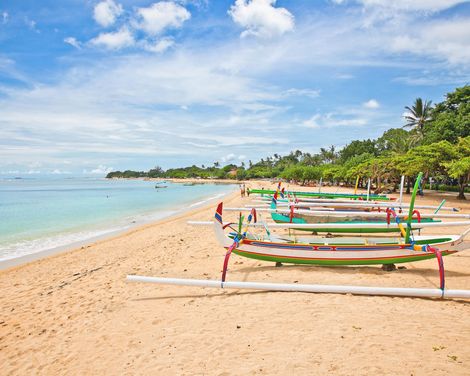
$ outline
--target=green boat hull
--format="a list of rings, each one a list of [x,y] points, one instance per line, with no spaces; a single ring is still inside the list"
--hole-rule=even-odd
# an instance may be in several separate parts
[[[431,254],[423,256],[415,256],[373,260],[375,259],[367,260],[350,260],[352,259],[345,260],[325,260],[315,259],[311,260],[307,259],[300,259],[285,257],[281,257],[265,255],[254,254],[233,250],[233,253],[243,257],[259,260],[274,262],[297,264],[322,265],[338,266],[353,265],[367,265],[390,264],[394,264],[412,262],[435,258],[435,254]],[[446,252],[442,252],[442,256],[450,254]]]
[[[367,195],[363,194],[347,194],[339,193],[317,192],[313,192],[291,191],[286,191],[285,194],[292,194],[299,197],[314,197],[335,199],[336,198],[359,199],[363,199],[363,200],[367,199]],[[248,189],[248,194],[259,194],[274,195],[276,191],[274,190],[252,189]],[[369,199],[372,199],[376,201],[388,201],[391,199],[383,195],[379,195],[373,194],[369,195]]]

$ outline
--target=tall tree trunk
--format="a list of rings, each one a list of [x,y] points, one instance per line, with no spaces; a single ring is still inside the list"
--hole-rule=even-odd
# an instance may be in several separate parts
[[[465,194],[464,193],[466,185],[466,181],[465,177],[460,177],[459,180],[459,194],[457,197],[457,199],[464,200],[466,200]]]
[[[406,178],[407,181],[406,186],[406,194],[410,194],[411,192],[411,179],[408,175]]]

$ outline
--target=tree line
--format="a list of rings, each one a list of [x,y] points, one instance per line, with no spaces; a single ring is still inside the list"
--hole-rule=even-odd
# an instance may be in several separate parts
[[[158,166],[146,172],[140,171],[115,171],[108,174],[108,178],[125,178],[140,177],[163,178],[207,178],[243,180],[251,179],[278,178],[296,181],[302,184],[317,183],[320,179],[333,184],[353,184],[357,176],[361,177],[360,186],[364,186],[367,179],[372,178],[376,191],[380,192],[387,188],[393,190],[397,188],[403,174],[406,178],[408,191],[419,171],[423,171],[426,183],[430,177],[437,187],[459,191],[458,198],[465,199],[464,193],[470,180],[470,85],[465,85],[446,95],[445,100],[434,105],[429,101],[417,98],[412,106],[406,106],[406,125],[401,128],[393,128],[386,131],[378,139],[354,140],[340,150],[333,146],[321,148],[319,153],[313,154],[297,150],[283,156],[277,154],[264,158],[257,162],[239,165],[229,164],[221,167],[217,161],[211,166],[193,166],[164,170]]]

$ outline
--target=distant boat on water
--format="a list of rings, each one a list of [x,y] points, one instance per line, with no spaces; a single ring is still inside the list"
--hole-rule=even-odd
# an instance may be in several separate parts
[[[163,184],[167,183],[167,181],[157,181],[155,187],[155,189],[163,188],[167,188],[167,185],[160,185]]]

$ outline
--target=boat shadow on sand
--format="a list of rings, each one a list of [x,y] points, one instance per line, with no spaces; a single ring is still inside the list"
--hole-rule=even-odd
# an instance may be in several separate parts
[[[132,299],[132,301],[149,301],[156,300],[179,299],[204,298],[209,298],[221,297],[225,296],[228,297],[234,295],[238,296],[241,295],[253,295],[273,293],[273,291],[258,291],[254,290],[252,291],[226,290],[222,292],[210,293],[191,294],[179,295],[152,296]]]
[[[249,266],[235,269],[237,273],[251,273],[273,271],[278,271],[281,269],[294,270],[302,272],[306,272],[325,271],[338,274],[358,274],[377,275],[377,276],[390,273],[402,273],[419,275],[425,277],[434,277],[438,271],[436,268],[424,268],[407,265],[396,264],[397,269],[390,272],[382,270],[380,265],[366,266],[336,266],[326,265],[322,266],[318,265],[305,265],[283,264],[280,268],[274,265],[265,265]],[[469,277],[470,273],[458,272],[459,271],[445,270],[446,276],[453,277]],[[234,267],[231,272],[235,272]]]

